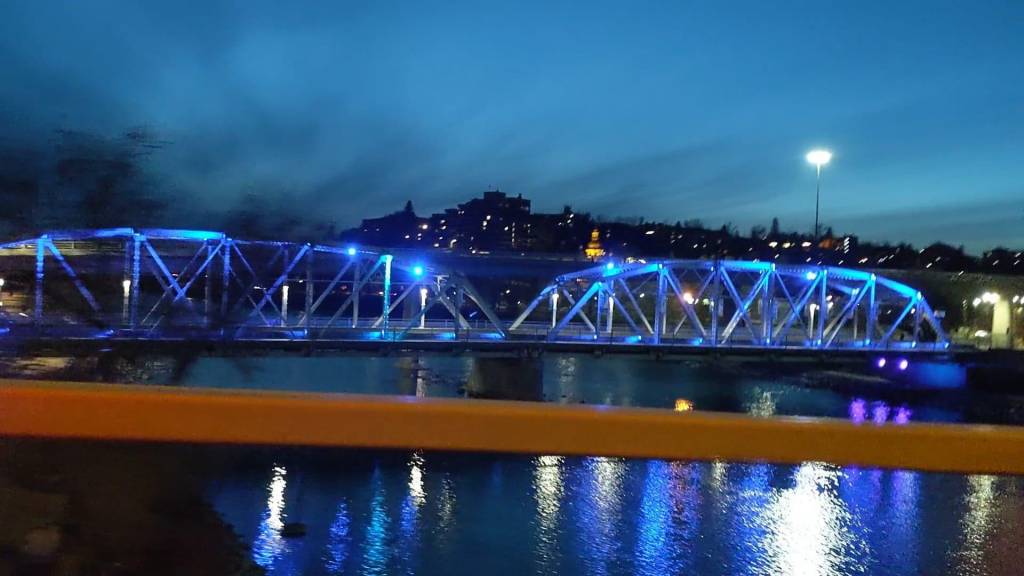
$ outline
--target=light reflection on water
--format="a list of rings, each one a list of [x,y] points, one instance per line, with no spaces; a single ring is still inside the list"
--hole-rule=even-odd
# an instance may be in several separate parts
[[[284,467],[274,466],[272,478],[266,489],[267,494],[266,508],[260,523],[258,536],[252,547],[254,561],[259,565],[265,568],[274,564],[288,549],[288,545],[280,533],[284,526],[285,489],[287,485],[286,476],[287,472]]]
[[[1022,534],[1019,519],[1024,517],[1024,486],[1019,478],[945,475],[839,467],[817,463],[789,466],[556,457],[459,457],[415,453],[395,461],[396,455],[368,455],[374,466],[306,467],[302,506],[288,479],[299,472],[294,464],[269,468],[270,481],[257,490],[241,478],[213,497],[219,510],[251,544],[254,560],[273,574],[429,574],[527,573],[544,574],[820,574],[824,575],[949,573],[1014,573],[1012,567],[1024,565],[1024,551],[1012,544]],[[282,540],[281,529],[299,509],[326,511],[301,518],[309,525],[306,538]],[[245,510],[258,502],[264,512],[250,525]]]
[[[534,522],[537,538],[536,550],[538,571],[543,574],[557,574],[560,560],[559,549],[559,528],[561,503],[563,496],[562,464],[563,458],[558,456],[541,456],[536,458],[533,464],[533,491],[536,508],[536,517]]]

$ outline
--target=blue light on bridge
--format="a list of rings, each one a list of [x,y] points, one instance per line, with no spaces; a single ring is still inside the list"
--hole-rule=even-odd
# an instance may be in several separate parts
[[[346,251],[347,255],[350,256],[354,256],[358,253],[355,247],[348,247]]]
[[[412,271],[414,275],[415,276],[419,277],[423,275],[424,274],[424,270],[423,266],[419,265],[417,265],[413,267]]]
[[[887,363],[887,359],[884,357],[879,357],[876,362],[876,366],[881,369],[885,367]]]
[[[817,276],[817,272],[813,271],[809,271],[805,274],[805,278],[810,281],[816,280]]]
[[[908,360],[904,358],[901,358],[898,363],[897,366],[900,371],[904,371],[908,368],[909,364]]]

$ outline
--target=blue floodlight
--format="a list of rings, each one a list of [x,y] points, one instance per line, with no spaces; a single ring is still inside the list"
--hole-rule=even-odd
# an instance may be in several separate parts
[[[608,262],[607,264],[606,262],[605,268],[608,270],[613,270],[614,268],[614,263],[612,262]]]
[[[423,275],[424,274],[424,270],[423,266],[419,265],[415,265],[412,270],[414,275],[418,277]]]
[[[356,248],[354,247],[348,247],[346,251],[347,255],[350,256],[355,256],[357,252]]]
[[[805,274],[805,278],[810,281],[816,280],[817,276],[817,272],[813,271],[809,271]]]

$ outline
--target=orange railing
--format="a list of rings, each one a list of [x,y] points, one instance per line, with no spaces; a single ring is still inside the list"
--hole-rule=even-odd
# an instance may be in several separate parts
[[[606,456],[795,463],[818,460],[843,465],[973,473],[1024,474],[1024,427],[944,424],[869,425],[829,419],[784,417],[764,418],[719,413],[498,401],[355,395],[241,391],[126,385],[106,385],[27,381],[1,381],[0,386],[0,435],[65,439],[312,446]]]

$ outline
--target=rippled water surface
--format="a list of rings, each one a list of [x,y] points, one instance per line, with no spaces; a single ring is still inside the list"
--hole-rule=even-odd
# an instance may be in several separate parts
[[[452,455],[347,453],[314,462],[295,456],[226,479],[210,491],[213,504],[252,546],[253,559],[273,574],[764,574],[1018,574],[1024,558],[1024,483],[1020,478],[946,475],[844,468],[815,463],[787,466],[625,460],[597,458],[456,456]],[[304,523],[309,531],[303,538],[283,538],[281,528],[291,521]]]
[[[818,463],[790,466],[607,459],[288,449],[225,459],[224,472],[208,482],[207,498],[250,547],[253,560],[272,574],[597,574],[1021,574],[1024,562],[1024,478],[950,475],[837,467]],[[951,365],[915,363],[903,375],[862,366],[852,378],[815,365],[783,370],[756,369],[727,363],[549,355],[533,364],[502,366],[467,357],[293,357],[157,359],[117,367],[128,379],[196,386],[448,396],[498,396],[528,388],[537,401],[668,407],[684,397],[697,409],[739,412],[760,416],[799,415],[847,418],[866,426],[896,426],[916,421],[1024,423],[1023,399],[965,388],[963,369]],[[285,537],[293,524],[305,527],[305,536]],[[493,369],[512,375],[500,385]]]
[[[254,560],[274,574],[814,574],[1017,574],[1024,563],[1024,480],[1007,477],[946,475],[836,467],[819,463],[785,466],[579,458],[365,453],[347,453],[325,459],[282,458],[245,470],[210,492],[216,507],[251,543]],[[1019,423],[1020,399],[965,390],[960,368],[946,365],[914,366],[908,378],[888,384],[808,381],[806,370],[781,376],[729,366],[636,359],[549,356],[542,362],[540,396],[545,401],[667,407],[683,396],[699,409],[743,412],[761,416],[786,414],[843,417],[868,425],[897,425],[915,420]],[[240,362],[211,359],[195,364],[184,374],[187,385],[237,386],[246,383],[287,389],[457,396],[474,387],[475,359],[426,356],[418,360],[394,358],[293,359],[267,358]],[[309,530],[304,538],[284,539],[280,529],[288,522],[302,522]]]

